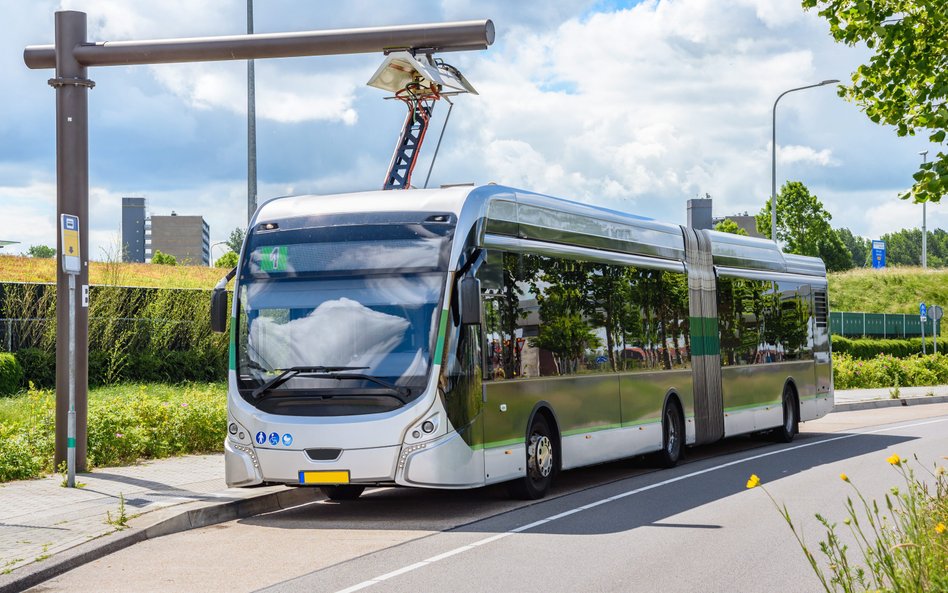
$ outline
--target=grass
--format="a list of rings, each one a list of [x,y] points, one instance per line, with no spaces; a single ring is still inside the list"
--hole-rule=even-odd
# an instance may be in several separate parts
[[[101,262],[91,261],[89,265],[90,284],[171,288],[184,288],[211,289],[225,274],[227,270],[197,266],[167,266],[150,264]],[[18,282],[55,283],[58,258],[43,259],[9,255],[0,255],[0,282]]]
[[[89,390],[88,467],[126,465],[142,459],[221,451],[226,432],[226,386],[222,383],[192,383],[179,385],[143,384],[121,385]],[[53,471],[55,395],[53,391],[32,389],[17,396],[0,399],[0,481],[36,478]]]
[[[829,287],[830,307],[831,311],[848,311],[878,313],[917,313],[919,302],[948,306],[948,269],[924,269],[917,267],[892,267],[879,270],[869,269],[859,269],[829,275]]]

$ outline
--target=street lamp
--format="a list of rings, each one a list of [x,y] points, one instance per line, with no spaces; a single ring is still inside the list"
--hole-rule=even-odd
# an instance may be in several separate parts
[[[922,249],[921,264],[924,270],[927,268],[927,246],[926,211],[927,200],[923,204],[922,236]],[[926,150],[919,152],[923,159],[923,165],[926,163],[927,159],[928,150]]]
[[[783,96],[793,92],[838,83],[841,81],[834,79],[830,79],[818,83],[791,89],[785,91],[778,96],[774,103],[773,109],[772,130],[772,184],[771,205],[772,239],[776,244],[777,240],[777,215],[776,192],[776,110],[778,102]]]
[[[210,254],[209,263],[209,267],[214,267],[213,249],[215,246],[228,244],[228,241],[219,241],[212,244],[209,249],[209,256]]]

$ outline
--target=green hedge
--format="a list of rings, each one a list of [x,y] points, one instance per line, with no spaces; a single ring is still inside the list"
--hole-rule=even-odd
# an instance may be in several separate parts
[[[862,360],[845,353],[833,353],[834,388],[839,390],[857,388],[884,388],[948,384],[948,357],[941,353],[924,356],[919,355],[905,358],[898,358],[891,355],[881,354],[869,360]]]
[[[867,338],[851,339],[836,335],[831,337],[833,354],[848,354],[855,358],[865,360],[871,359],[881,354],[886,354],[902,358],[922,353],[922,345],[921,338],[897,339],[875,339]],[[932,350],[932,341],[929,336],[926,340],[926,348],[929,354]],[[947,342],[944,347],[948,347]]]
[[[220,381],[226,379],[229,335],[210,332],[209,315],[210,291],[103,286],[92,286],[89,310],[89,386],[109,385],[132,381],[151,382]],[[20,384],[26,388],[31,381],[36,387],[51,388],[55,386],[56,325],[55,320],[55,285],[0,284],[0,317],[31,320],[17,324],[16,338],[20,344],[16,356],[25,373]]]
[[[13,355],[8,353],[0,353],[0,396],[11,395],[18,390],[22,382],[24,373],[21,365]]]
[[[88,464],[89,468],[132,463],[143,458],[157,458],[194,453],[221,452],[226,433],[226,386],[222,384],[193,384],[173,385],[124,385],[90,390],[88,420]],[[55,393],[49,390],[31,389],[20,395],[2,400],[0,407],[0,481],[34,478],[53,471],[55,404]]]

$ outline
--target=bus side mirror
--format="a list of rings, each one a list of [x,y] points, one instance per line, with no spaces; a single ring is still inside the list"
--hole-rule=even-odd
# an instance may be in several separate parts
[[[210,324],[212,332],[222,333],[226,331],[227,313],[227,290],[215,288],[212,292],[211,297]]]
[[[212,291],[211,295],[210,316],[210,326],[212,331],[218,333],[222,333],[226,331],[226,327],[228,310],[227,304],[228,304],[226,285],[236,274],[237,268],[235,267],[226,274],[217,284]]]
[[[460,283],[461,311],[461,325],[478,325],[480,322],[480,282],[478,278],[467,276],[462,278]]]

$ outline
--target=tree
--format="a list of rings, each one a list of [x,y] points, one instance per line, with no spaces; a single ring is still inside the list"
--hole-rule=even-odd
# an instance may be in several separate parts
[[[842,228],[837,231],[840,238],[850,252],[853,266],[858,268],[865,267],[867,264],[871,249],[871,240],[855,235],[847,228]]]
[[[29,247],[28,252],[29,257],[47,259],[52,258],[57,254],[54,248],[44,245],[34,245]]]
[[[851,255],[842,240],[830,224],[832,216],[825,208],[817,196],[813,195],[803,183],[796,181],[789,181],[782,187],[777,197],[777,238],[785,244],[785,252],[822,258],[829,271],[838,271],[852,268]],[[756,225],[759,232],[764,235],[769,235],[771,224],[771,200],[768,198],[766,205],[756,217]]]
[[[230,234],[226,244],[232,252],[239,253],[246,233],[245,229],[240,227],[236,227]]]
[[[844,271],[854,267],[852,254],[841,238],[838,231],[830,229],[828,234],[818,241],[818,255],[823,261],[828,271]]]
[[[177,262],[176,257],[172,255],[163,253],[159,250],[156,249],[152,257],[152,263],[162,265],[176,266]]]
[[[836,41],[852,46],[863,44],[873,51],[868,63],[860,66],[852,75],[852,86],[840,86],[840,95],[861,107],[873,122],[895,126],[898,136],[915,135],[918,130],[927,133],[930,141],[939,145],[945,140],[948,129],[948,68],[944,67],[948,59],[948,3],[943,0],[803,0],[804,9],[817,9],[820,16],[828,21],[831,34]],[[914,174],[915,185],[900,198],[913,198],[916,202],[927,201],[938,202],[948,188],[948,154],[940,152]]]
[[[744,236],[748,236],[747,231],[742,228],[730,218],[726,218],[714,226],[714,230],[721,232]]]
[[[237,253],[233,251],[229,251],[219,258],[215,263],[215,267],[219,268],[223,268],[230,269],[236,267],[238,262],[238,257]]]

